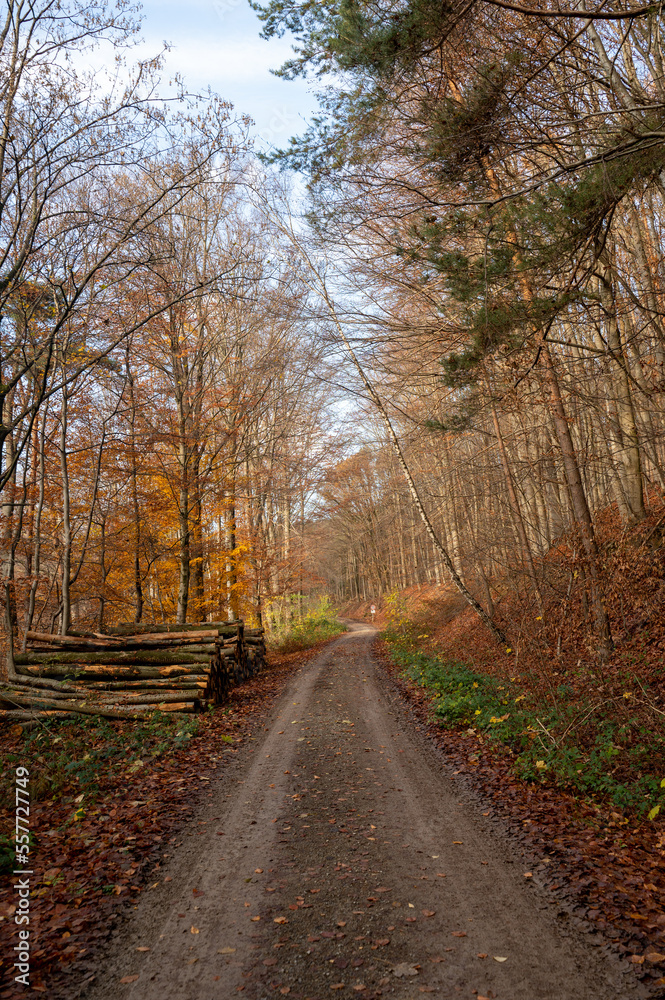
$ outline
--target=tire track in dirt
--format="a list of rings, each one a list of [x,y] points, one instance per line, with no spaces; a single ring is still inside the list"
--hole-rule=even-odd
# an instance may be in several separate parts
[[[213,790],[212,812],[190,825],[189,841],[166,872],[171,880],[143,899],[87,997],[96,1000],[118,996],[138,1000],[225,1000],[235,994],[253,1000],[284,996],[300,1000],[318,1000],[335,995],[415,1000],[423,995],[514,1000],[616,1000],[629,996],[635,987],[603,950],[573,935],[524,876],[512,843],[488,830],[476,805],[460,802],[454,784],[438,769],[392,699],[370,648],[376,630],[356,624],[298,673],[277,706],[266,733],[239,767]]]

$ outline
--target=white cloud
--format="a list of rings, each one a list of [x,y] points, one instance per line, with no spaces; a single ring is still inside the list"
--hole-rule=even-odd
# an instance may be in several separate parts
[[[222,38],[205,40],[193,38],[173,41],[173,49],[166,56],[167,72],[179,72],[188,82],[200,84],[203,80],[215,90],[221,90],[224,82],[236,86],[241,83],[256,83],[285,85],[270,75],[270,69],[279,67],[291,54],[291,49],[287,42],[282,40],[269,44],[259,39],[247,40],[237,36],[226,40]],[[142,55],[159,51],[162,42],[154,37],[141,46]]]

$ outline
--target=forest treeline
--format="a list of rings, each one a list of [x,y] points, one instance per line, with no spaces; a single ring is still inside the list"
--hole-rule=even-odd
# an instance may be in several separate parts
[[[303,588],[302,527],[316,469],[326,452],[329,396],[321,387],[322,358],[302,307],[308,296],[297,257],[247,195],[250,185],[261,180],[245,122],[219,97],[192,98],[179,84],[168,99],[159,96],[161,59],[132,64],[132,46],[138,27],[127,7],[77,0],[61,4],[7,0],[0,35],[0,191],[1,455],[3,577],[15,629],[63,633],[79,623],[101,630],[116,621],[201,621],[253,616],[260,624],[264,598]]]
[[[582,608],[590,646],[607,659],[621,633],[662,615],[665,347],[662,235],[664,184],[662,17],[658,9],[533,7],[487,0],[465,3],[401,2],[256,5],[268,37],[288,29],[297,40],[293,59],[279,72],[319,77],[321,110],[305,133],[261,165],[252,151],[248,125],[222,98],[190,96],[177,81],[169,100],[159,96],[160,58],[131,65],[137,25],[124,10],[74,0],[59,6],[7,0],[1,42],[0,227],[2,561],[9,610],[20,630],[66,631],[75,622],[220,620],[247,614],[260,624],[268,606],[291,608],[306,592],[327,587],[340,600],[378,597],[391,589],[451,580],[501,639],[515,638],[501,601],[508,592],[528,597],[540,622]],[[298,169],[308,182],[307,204],[281,179],[274,165]],[[119,56],[106,75],[84,65],[111,65],[97,43]],[[355,398],[355,447],[348,442],[349,398]]]
[[[307,74],[321,81],[321,112],[305,134],[271,159],[309,175],[314,232],[338,262],[346,296],[339,313],[368,397],[366,446],[340,464],[326,486],[332,520],[328,523],[327,574],[339,598],[372,598],[393,588],[448,579],[451,565],[492,617],[496,597],[511,589],[529,593],[538,621],[582,603],[592,648],[607,658],[621,632],[662,618],[665,348],[663,218],[665,187],[663,16],[658,8],[601,5],[519,4],[419,0],[315,5],[274,1],[257,5],[267,37],[289,29],[297,39],[293,58],[279,71],[286,79]],[[641,562],[641,578],[619,582],[611,549],[632,531],[636,541],[623,563]],[[421,517],[403,477],[405,458],[431,524]],[[626,589],[623,622],[614,621],[617,587]],[[396,454],[388,420],[396,433],[403,456]]]

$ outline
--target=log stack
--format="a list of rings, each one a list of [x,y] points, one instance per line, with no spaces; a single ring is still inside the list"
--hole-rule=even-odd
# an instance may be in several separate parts
[[[153,711],[188,713],[201,711],[210,703],[219,704],[225,701],[232,687],[259,672],[265,661],[265,644],[262,630],[246,629],[242,620],[230,623],[206,623],[171,625],[118,624],[101,633],[71,631],[65,636],[28,631],[25,652],[12,652],[8,683],[0,685],[0,718],[22,721],[42,716],[78,714],[120,719],[144,717]]]

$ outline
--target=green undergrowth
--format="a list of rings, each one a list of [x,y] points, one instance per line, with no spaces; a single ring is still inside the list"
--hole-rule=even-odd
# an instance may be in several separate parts
[[[500,680],[475,671],[469,665],[418,651],[414,636],[402,629],[385,633],[393,660],[405,676],[434,694],[434,716],[440,725],[452,729],[464,729],[508,748],[512,756],[511,767],[517,777],[533,782],[553,784],[606,806],[654,819],[665,815],[665,734],[654,726],[647,726],[638,711],[632,713],[629,703],[618,707],[612,700],[599,706],[583,699],[570,687],[562,683],[550,698],[538,697],[516,678]]]
[[[93,801],[108,777],[117,778],[120,774],[131,776],[153,761],[186,745],[199,729],[199,718],[155,712],[146,720],[114,722],[98,717],[85,717],[74,722],[50,720],[25,734],[20,753],[1,753],[3,792],[10,793],[16,765],[28,766],[30,772],[30,791],[32,799],[45,799],[71,793],[84,795],[87,802]]]
[[[277,651],[287,653],[308,648],[321,641],[332,638],[346,631],[346,627],[340,622],[334,609],[327,597],[323,597],[312,607],[304,613],[299,613],[294,609],[291,616],[291,620],[280,627],[275,628],[269,636],[270,644]]]

